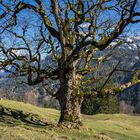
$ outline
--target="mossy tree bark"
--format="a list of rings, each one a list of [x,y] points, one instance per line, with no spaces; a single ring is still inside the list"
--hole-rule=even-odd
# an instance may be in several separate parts
[[[93,1],[80,0],[70,1],[66,0],[63,4],[58,0],[50,0],[50,4],[48,6],[46,11],[45,5],[48,4],[44,1],[38,0],[34,0],[34,4],[19,0],[15,2],[9,1],[10,3],[1,0],[0,5],[3,7],[4,11],[0,13],[0,20],[7,21],[6,24],[2,25],[2,33],[8,32],[14,36],[22,41],[25,45],[24,48],[22,44],[15,48],[15,43],[10,45],[12,46],[7,49],[4,44],[4,39],[3,39],[0,47],[1,55],[5,57],[0,62],[0,68],[3,69],[9,73],[10,71],[6,69],[9,66],[15,67],[16,73],[12,71],[11,72],[14,76],[28,76],[27,81],[28,85],[36,85],[44,82],[48,79],[56,80],[60,80],[60,88],[59,93],[57,97],[60,103],[61,107],[61,113],[60,122],[66,121],[71,122],[79,122],[80,118],[80,109],[82,98],[79,93],[77,75],[76,70],[76,66],[77,60],[85,60],[85,63],[81,71],[83,76],[87,74],[87,73],[91,72],[90,64],[94,53],[98,50],[103,50],[111,46],[110,43],[117,39],[122,34],[124,30],[129,24],[136,23],[140,22],[140,12],[137,11],[138,5],[138,0],[128,1],[124,2],[116,1],[115,3],[111,1],[101,0],[93,2]],[[17,26],[20,15],[19,13],[26,9],[31,10],[37,15],[41,17],[41,21],[38,26],[33,24],[33,28],[37,26],[37,30],[39,29],[40,33],[37,35],[41,36],[36,41],[36,36],[30,36],[31,40],[29,39],[27,27],[22,28],[22,32],[23,33],[19,34],[15,31],[11,31],[9,27],[14,26],[18,30],[20,26]],[[51,60],[46,70],[42,66],[42,59],[44,55],[48,56],[52,56],[52,61],[55,61],[58,67],[50,69],[50,65],[52,65]],[[114,24],[114,17],[106,17],[103,21],[97,22],[97,20],[102,18],[102,14],[98,14],[97,10],[101,13],[105,11],[110,15],[113,11],[118,17]],[[25,50],[29,55],[29,59],[26,55],[18,56],[16,52],[18,51],[22,51]],[[102,89],[103,94],[105,92],[109,94],[115,92],[111,89],[104,90]],[[97,66],[101,62],[107,58],[102,56],[100,59],[97,59]],[[121,86],[119,90],[121,90],[132,85],[128,83]],[[134,80],[133,84],[137,83],[138,78],[134,77],[133,80]],[[94,65],[92,69],[96,70],[98,67]],[[34,46],[37,46],[32,49],[32,42],[34,42]],[[117,43],[114,48],[120,45],[120,43]],[[114,28],[110,31],[112,24]],[[108,5],[106,8],[106,3],[110,3]],[[46,52],[42,54],[43,49]],[[44,49],[44,45],[48,46]],[[28,13],[27,16],[33,13]],[[112,10],[114,9],[120,9],[118,10]],[[107,25],[105,29],[104,25]],[[100,93],[100,91],[95,93]],[[10,20],[6,20],[8,18]]]
[[[61,107],[61,112],[60,116],[59,123],[64,123],[62,122],[69,123],[74,123],[78,125],[81,124],[80,111],[81,113],[81,104],[83,100],[83,98],[80,94],[79,87],[79,79],[77,77],[76,73],[75,62],[71,62],[73,63],[69,63],[62,66],[60,70],[60,90],[58,95],[58,99]]]

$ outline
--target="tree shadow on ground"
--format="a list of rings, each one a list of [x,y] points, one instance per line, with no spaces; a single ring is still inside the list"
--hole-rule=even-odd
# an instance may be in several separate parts
[[[34,127],[42,127],[51,126],[53,125],[49,123],[42,119],[39,115],[30,113],[24,112],[23,111],[14,109],[8,108],[1,106],[0,107],[0,122],[4,124],[13,125],[11,126],[15,125],[19,125],[23,124]]]

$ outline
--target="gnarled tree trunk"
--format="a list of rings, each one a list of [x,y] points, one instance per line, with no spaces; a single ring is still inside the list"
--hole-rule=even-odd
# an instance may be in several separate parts
[[[64,123],[62,122],[68,123],[72,123],[77,125],[75,126],[77,126],[81,124],[80,111],[81,113],[81,104],[83,100],[83,98],[80,94],[79,87],[78,88],[79,80],[76,75],[75,64],[73,63],[69,65],[67,65],[67,64],[60,69],[60,89],[58,99],[61,107],[61,111],[59,123]]]

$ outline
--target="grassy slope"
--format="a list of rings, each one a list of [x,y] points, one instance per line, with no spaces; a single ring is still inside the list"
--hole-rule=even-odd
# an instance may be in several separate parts
[[[107,135],[113,139],[118,140],[140,140],[140,116],[130,116],[122,114],[107,115],[103,114],[92,116],[83,115],[82,118],[84,124],[81,128],[80,130],[75,130],[63,128],[64,129],[55,126],[59,117],[59,111],[52,109],[46,109],[33,106],[33,105],[21,103],[22,102],[17,102],[6,100],[0,100],[0,105],[10,108],[14,109],[21,110],[24,112],[28,112],[39,115],[40,119],[41,118],[48,123],[54,125],[45,125],[47,126],[36,125],[25,123],[15,119],[6,119],[9,121],[0,121],[0,140],[54,140],[62,140],[66,139],[79,140],[93,140],[94,135],[101,134]]]

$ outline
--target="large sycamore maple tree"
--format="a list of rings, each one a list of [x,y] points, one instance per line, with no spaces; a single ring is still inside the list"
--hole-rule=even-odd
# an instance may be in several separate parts
[[[0,64],[0,68],[10,72],[9,66],[15,68],[15,70],[11,71],[16,76],[25,76],[27,79],[27,84],[32,85],[43,83],[50,79],[53,80],[57,80],[60,86],[57,91],[53,94],[49,92],[48,85],[45,86],[46,90],[59,101],[61,109],[59,123],[64,123],[62,122],[70,123],[76,126],[81,123],[80,114],[80,109],[84,93],[80,93],[81,82],[84,76],[90,72],[94,72],[98,66],[90,63],[94,55],[97,50],[101,51],[109,47],[112,42],[118,39],[121,34],[126,30],[129,25],[139,23],[140,19],[140,15],[139,0],[45,0],[6,0],[1,0],[0,5],[1,10],[0,13],[0,23],[1,35],[6,32],[21,40],[22,43],[16,46],[9,43],[7,48],[1,41],[0,49],[1,57]],[[22,27],[19,31],[19,25],[21,18],[22,15],[22,20],[27,25],[32,22],[30,17],[33,16],[41,23],[29,30],[27,26]],[[100,93],[111,93],[119,90],[114,89],[106,89],[94,90],[93,86],[93,92]],[[46,68],[42,67],[42,55],[52,59],[51,61],[47,61]],[[134,78],[138,80],[134,82],[127,83],[119,87],[120,91],[136,82],[139,82],[138,78]],[[40,32],[39,37],[38,36],[31,41],[30,35],[34,34],[36,29]],[[104,57],[96,60],[97,62],[101,61]],[[43,49],[46,50],[46,53],[41,53]],[[16,53],[20,51],[26,53]],[[34,45],[31,44],[34,40]]]

